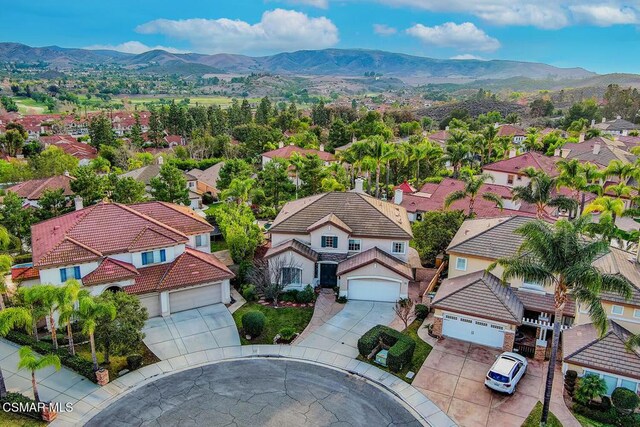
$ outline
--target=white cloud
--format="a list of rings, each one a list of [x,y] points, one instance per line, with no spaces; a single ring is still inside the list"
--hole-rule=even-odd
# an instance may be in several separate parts
[[[397,33],[397,29],[393,27],[391,27],[385,24],[374,24],[373,27],[374,33],[385,36],[392,35]]]
[[[315,7],[323,9],[327,9],[329,4],[329,0],[288,0],[285,2],[292,4],[304,5],[309,6]]]
[[[623,24],[634,24],[639,22],[638,12],[630,7],[623,7],[615,5],[588,5],[583,4],[569,7],[576,19],[594,24],[600,26],[607,26]]]
[[[450,57],[450,59],[455,60],[483,60],[481,61],[487,60],[484,58],[476,55],[470,54],[459,54],[461,55],[457,55]]]
[[[157,45],[158,46],[148,46],[138,41],[130,41],[115,45],[95,45],[87,46],[86,49],[95,50],[112,50],[127,53],[138,54],[153,50],[164,50],[171,53],[186,53],[187,51],[176,49],[175,48]]]
[[[162,34],[168,37],[186,40],[190,42],[194,50],[209,53],[223,52],[232,53],[244,52],[249,53],[276,51],[325,48],[335,45],[339,40],[338,29],[328,18],[324,17],[313,18],[301,12],[279,9],[264,12],[259,23],[252,24],[239,20],[233,20],[225,18],[215,19],[193,19],[177,20],[159,19],[148,22],[137,27],[136,31],[146,34]]]
[[[477,51],[494,51],[500,47],[500,42],[496,39],[487,35],[485,32],[469,22],[458,24],[452,22],[448,22],[443,24],[432,27],[427,27],[421,24],[417,24],[406,30],[406,33],[421,40],[423,43],[435,46]]]

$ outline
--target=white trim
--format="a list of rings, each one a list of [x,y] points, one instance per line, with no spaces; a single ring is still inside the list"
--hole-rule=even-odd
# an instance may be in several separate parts
[[[460,317],[460,316],[471,319],[475,321],[479,321],[487,323],[492,324],[492,323],[504,327],[503,331],[507,331],[507,328],[511,326],[511,324],[505,322],[501,322],[484,318],[477,317],[475,316],[471,316],[466,314],[458,313],[451,311],[443,311],[443,316],[448,314],[453,316]]]
[[[406,254],[407,250],[407,242],[403,241],[392,241],[391,244],[391,253],[394,254]],[[404,249],[400,252],[401,251],[394,251],[396,243],[397,244],[401,244],[403,248]]]
[[[362,241],[363,240],[359,239],[348,238],[347,244],[347,248],[348,252],[361,252],[362,250]],[[350,249],[350,246],[352,241],[357,243],[359,247],[359,249],[358,250],[354,250]]]
[[[468,259],[465,257],[458,257],[460,256],[456,257],[455,268],[458,271],[467,271],[468,263]],[[458,267],[458,262],[460,261],[463,260],[464,262],[464,267],[463,269]]]
[[[338,249],[338,247],[328,246],[322,246],[323,238],[330,237],[334,239],[338,239],[338,243],[339,241],[338,237],[337,235],[325,234],[321,234],[320,239],[320,247],[323,249]]]
[[[387,276],[353,276],[347,278],[347,284],[349,280],[365,279],[386,280],[387,280],[400,283],[402,285],[403,281],[398,279],[386,277]]]
[[[635,382],[637,385],[635,392],[640,391],[640,379],[636,379],[617,374],[608,372],[599,371],[599,370],[581,366],[583,373],[582,377],[585,375],[585,371],[588,371],[588,373],[592,373],[599,374],[601,379],[605,375],[610,377],[614,377],[618,379],[617,387],[619,387],[621,383],[621,380],[627,380],[625,381]],[[580,366],[579,364],[574,366]]]
[[[617,315],[619,316],[624,314],[624,306],[616,305],[612,305],[611,310],[611,314],[613,315]],[[615,312],[615,308],[616,310],[618,308],[622,310],[619,312]]]
[[[633,316],[635,318],[639,318],[640,320],[640,309],[634,309]]]
[[[637,324],[640,324],[640,319],[636,319],[628,318],[617,316],[610,315],[609,317],[608,315],[608,319],[616,320],[621,322],[625,322]]]

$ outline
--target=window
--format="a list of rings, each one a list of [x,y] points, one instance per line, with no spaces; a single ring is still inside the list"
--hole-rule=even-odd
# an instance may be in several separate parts
[[[160,249],[162,250],[156,251],[142,252],[142,265],[147,265],[166,261],[166,253],[165,249]]]
[[[525,280],[523,281],[523,285],[522,287],[526,289],[536,290],[543,291],[544,289],[544,287],[540,284],[536,282]]]
[[[296,284],[301,284],[301,273],[302,273],[301,269],[293,267],[286,267],[281,269],[281,283],[285,285]]]
[[[349,239],[348,244],[348,250],[356,252],[361,250],[361,240],[359,239]]]
[[[399,254],[404,254],[405,252],[405,243],[403,242],[393,242],[392,245],[392,253]]]
[[[326,248],[337,248],[338,246],[338,237],[336,236],[322,236],[321,239],[321,247]]]
[[[615,305],[611,307],[611,313],[615,315],[623,315],[624,311],[624,307]]]
[[[507,177],[507,183],[509,184],[513,184],[514,182],[514,175],[509,174]]]
[[[636,318],[640,318],[640,309],[635,309],[634,312],[633,317]]]
[[[196,247],[204,246],[205,245],[204,238],[206,236],[201,235],[197,235],[195,239]]]
[[[80,267],[79,266],[75,266],[73,267],[62,268],[59,270],[60,274],[60,278],[61,282],[65,282],[69,279],[71,278],[79,280],[81,277]]]
[[[465,258],[458,257],[456,261],[456,270],[462,271],[466,271],[467,267],[467,259]]]

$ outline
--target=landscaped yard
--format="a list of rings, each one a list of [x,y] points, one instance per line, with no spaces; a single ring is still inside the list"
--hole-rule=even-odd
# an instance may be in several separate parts
[[[211,243],[211,251],[212,253],[224,250],[227,250],[228,248],[227,242],[221,237],[220,236],[219,240],[212,240]]]
[[[109,371],[110,382],[118,377],[118,373],[124,369],[127,369],[127,363],[126,356],[117,356],[111,355],[109,365],[104,365]],[[141,354],[143,358],[143,366],[149,365],[160,361],[143,343],[142,345]],[[76,346],[76,354],[87,360],[92,360],[90,345],[86,344]],[[104,356],[102,352],[97,352],[98,363],[102,365],[104,361]]]
[[[428,356],[432,349],[432,346],[425,342],[419,337],[417,332],[423,322],[422,320],[414,320],[402,333],[412,338],[417,343],[412,358],[411,364],[398,372],[392,372],[387,368],[376,363],[372,360],[369,360],[359,354],[357,359],[374,365],[381,369],[391,373],[410,383],[414,380],[406,378],[407,373],[410,371],[417,373]]]
[[[574,413],[574,415],[580,424],[584,427],[615,427],[615,426],[590,419],[580,414]]]
[[[244,345],[253,344],[273,344],[273,339],[283,327],[292,327],[299,333],[303,331],[311,319],[314,309],[313,307],[287,307],[275,308],[271,306],[266,306],[256,303],[247,303],[237,310],[233,315],[235,321],[240,334],[241,343]],[[265,315],[266,319],[264,331],[260,336],[251,340],[247,340],[242,331],[242,316],[249,311],[260,311]]]
[[[0,427],[40,427],[48,425],[46,422],[29,417],[18,414],[0,411]]]
[[[533,409],[522,425],[522,427],[539,427],[540,423],[540,419],[542,414],[542,408],[543,406],[541,402],[538,402]],[[549,415],[547,425],[549,427],[562,427],[562,425],[558,419],[556,418],[554,414],[550,412]]]

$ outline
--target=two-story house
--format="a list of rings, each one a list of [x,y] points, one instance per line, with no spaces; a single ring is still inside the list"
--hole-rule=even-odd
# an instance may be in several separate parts
[[[71,188],[71,182],[75,179],[66,172],[64,174],[47,178],[35,179],[24,181],[16,184],[6,189],[7,192],[13,192],[23,200],[23,206],[39,207],[39,202],[45,191],[62,190],[65,197],[69,198],[73,197],[74,193]]]
[[[213,227],[189,208],[168,203],[152,202],[129,205],[101,202],[49,220],[32,225],[33,267],[38,270],[40,282],[61,285],[69,279],[76,279],[95,296],[105,291],[122,291],[137,295],[152,317],[217,303],[228,303],[230,299],[230,279],[235,275],[210,252],[210,233]]]
[[[406,210],[402,207],[369,196],[360,191],[319,194],[287,203],[276,218],[271,228],[271,247],[265,255],[270,264],[282,266],[274,279],[283,282],[290,288],[301,288],[307,285],[329,287],[339,286],[341,295],[353,300],[394,301],[408,296],[408,286],[412,276],[412,270],[408,263],[409,240],[413,237]]]

